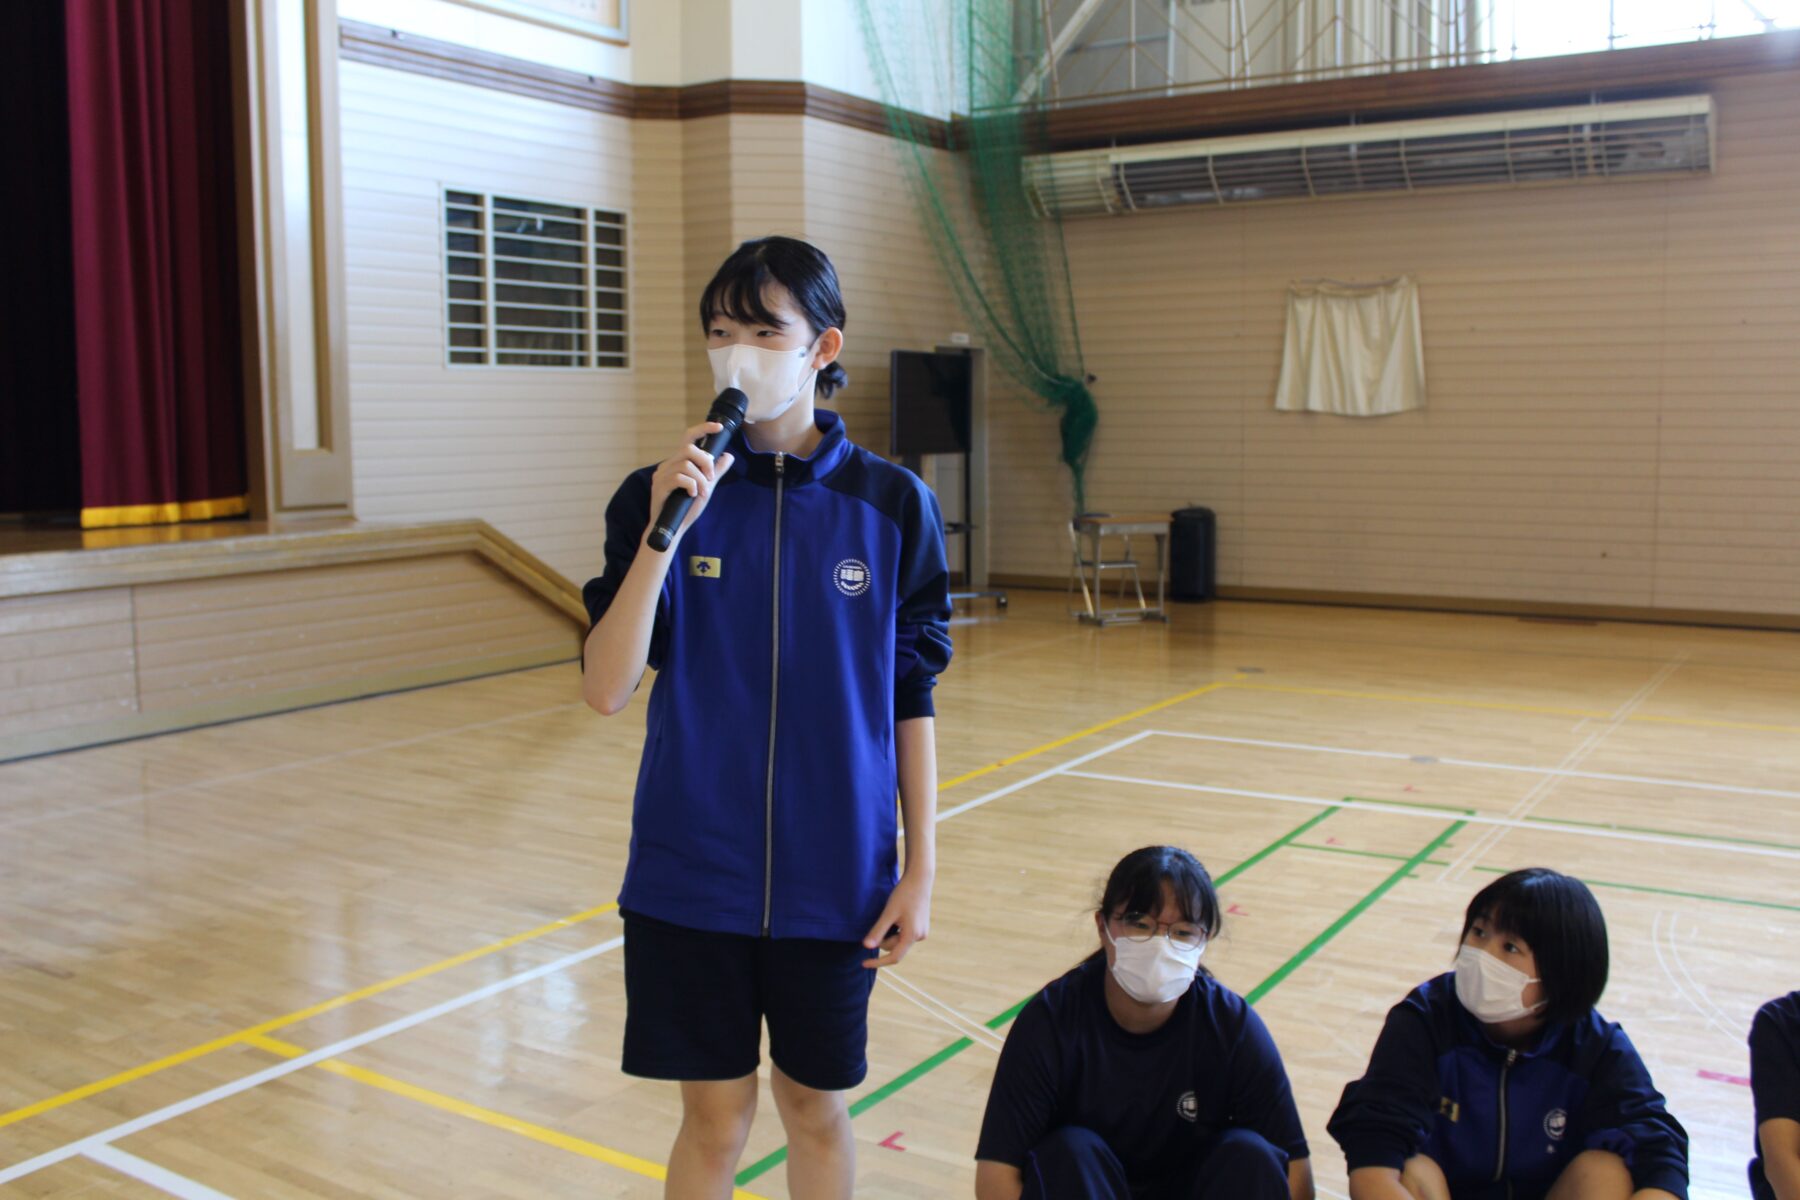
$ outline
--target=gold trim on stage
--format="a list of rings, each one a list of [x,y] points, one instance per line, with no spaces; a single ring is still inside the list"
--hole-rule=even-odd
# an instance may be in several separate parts
[[[81,525],[85,529],[162,524],[206,520],[243,515],[248,512],[248,497],[241,495],[212,499],[164,503],[85,508],[81,509]]]

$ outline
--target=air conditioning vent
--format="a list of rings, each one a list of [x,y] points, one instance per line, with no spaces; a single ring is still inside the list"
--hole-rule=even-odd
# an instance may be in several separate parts
[[[1115,214],[1147,209],[1471,186],[1512,186],[1707,172],[1712,166],[1713,107],[1710,96],[1687,96],[1219,138],[1027,157],[1024,165],[1026,186],[1041,211],[1070,216]]]

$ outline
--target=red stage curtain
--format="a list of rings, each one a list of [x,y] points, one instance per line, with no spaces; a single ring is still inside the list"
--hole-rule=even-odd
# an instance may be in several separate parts
[[[88,527],[200,519],[246,512],[247,472],[243,409],[228,0],[67,0],[66,33],[83,525]]]

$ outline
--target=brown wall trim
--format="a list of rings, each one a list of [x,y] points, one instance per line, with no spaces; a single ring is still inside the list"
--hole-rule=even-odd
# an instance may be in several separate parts
[[[1221,586],[1216,590],[1220,600],[1284,603],[1321,606],[1411,610],[1538,619],[1555,619],[1660,624],[1800,632],[1800,615],[1751,613],[1513,600],[1335,592],[1298,589]],[[1065,579],[1023,574],[991,574],[990,583],[997,587],[1064,591]],[[1170,601],[1175,611],[1197,608],[1194,604]]]
[[[1462,67],[1421,70],[1168,97],[1068,105],[1047,114],[1048,148],[1055,151],[1304,124],[1335,123],[1361,116],[1435,112],[1531,101],[1587,100],[1596,93],[1697,87],[1726,76],[1793,70],[1800,66],[1800,30],[1767,34]]]
[[[691,119],[733,113],[805,116],[884,135],[891,133],[882,104],[809,83],[782,81],[724,80],[679,87],[630,85],[361,22],[340,19],[340,53],[343,60],[365,63],[635,119]],[[931,144],[944,148],[950,143],[948,122],[917,116]]]

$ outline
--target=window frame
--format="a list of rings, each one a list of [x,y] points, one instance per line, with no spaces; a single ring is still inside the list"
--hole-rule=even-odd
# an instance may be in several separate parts
[[[452,370],[507,370],[561,374],[584,373],[630,374],[635,368],[635,325],[632,303],[635,292],[634,218],[629,209],[522,192],[493,186],[475,187],[441,180],[437,188],[439,315],[443,367]],[[578,210],[584,235],[581,260],[583,307],[555,311],[584,314],[587,349],[578,351],[526,350],[502,348],[499,335],[507,328],[498,321],[496,309],[524,306],[499,301],[495,291],[502,282],[538,287],[532,281],[502,281],[495,273],[495,198]],[[608,268],[594,260],[598,251],[612,248],[595,240],[600,227],[618,228],[622,278],[617,288],[619,308],[600,308],[596,272]],[[477,277],[451,275],[451,256],[480,258],[482,299],[452,298],[452,281]],[[475,209],[475,205],[451,197],[459,195],[479,197],[483,224],[477,231],[451,227],[449,211]],[[502,354],[567,356],[579,360],[566,365],[497,361]],[[449,237],[457,232],[477,232],[482,239],[480,251],[452,250]],[[452,321],[451,305],[478,305],[482,308],[482,324]],[[478,348],[453,344],[454,330],[478,327],[484,341]],[[617,352],[600,350],[599,338],[622,335],[624,348]],[[599,319],[617,316],[625,327],[620,332],[598,328]],[[481,354],[482,362],[456,361],[458,355]],[[602,358],[621,358],[623,363],[601,362]],[[552,287],[573,288],[568,284],[543,284]]]

